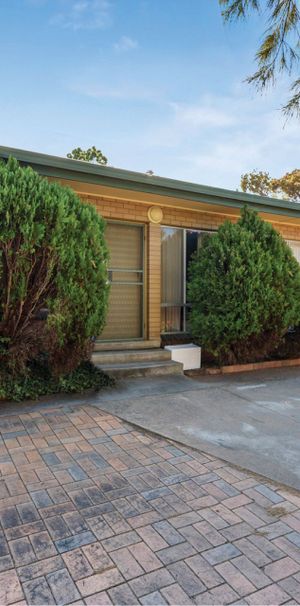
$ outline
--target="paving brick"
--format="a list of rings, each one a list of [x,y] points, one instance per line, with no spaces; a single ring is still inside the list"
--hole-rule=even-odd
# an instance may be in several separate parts
[[[189,597],[178,583],[174,583],[174,584],[162,589],[161,593],[167,601],[168,604],[179,604],[182,606],[187,605],[194,604],[194,601]],[[159,603],[164,603],[163,601]]]
[[[169,545],[177,545],[185,540],[183,536],[179,532],[175,530],[169,522],[165,520],[157,522],[153,523],[153,528],[162,536]]]
[[[234,544],[242,553],[259,567],[261,567],[271,562],[271,560],[265,553],[255,546],[247,539],[244,538],[234,542]],[[282,553],[283,557],[284,555],[283,551]]]
[[[34,550],[35,554],[38,559],[42,559],[50,557],[57,554],[57,551],[54,545],[49,536],[48,532],[44,531],[45,532],[36,533],[30,536],[30,540]]]
[[[191,569],[185,562],[181,561],[172,564],[168,566],[168,569],[171,573],[174,578],[183,590],[191,597],[206,590],[206,586],[202,582],[194,573]]]
[[[195,511],[191,511],[186,513],[175,516],[174,517],[170,519],[170,523],[176,528],[182,528],[182,527],[190,525],[200,521],[201,519],[200,515],[196,512]]]
[[[108,595],[105,591],[98,593],[85,598],[85,603],[89,606],[96,606],[94,605],[101,606],[107,606],[112,604],[112,603]]]
[[[298,572],[300,568],[300,564],[296,562],[289,557],[284,558],[272,563],[265,566],[264,571],[273,581],[278,581],[283,579]]]
[[[137,532],[146,544],[154,551],[156,551],[168,547],[168,544],[156,530],[152,526],[148,525],[137,529]]]
[[[41,491],[31,492],[30,495],[35,504],[38,509],[50,506],[53,503],[48,494],[46,490],[39,490]]]
[[[203,535],[198,532],[194,526],[187,526],[181,529],[181,533],[188,542],[199,552],[203,551],[207,549],[211,548],[211,543],[210,543],[205,539]]]
[[[146,606],[163,606],[167,604],[167,603],[160,592],[159,591],[155,591],[151,593],[140,598],[140,603]]]
[[[144,571],[141,567],[138,562],[133,556],[130,552],[128,548],[123,548],[112,552],[111,557],[115,564],[126,580],[132,579],[144,573]]]
[[[278,494],[278,493],[272,490],[265,485],[261,484],[255,486],[255,490],[259,492],[263,495],[274,504],[280,503],[285,500],[284,499],[283,497]]]
[[[124,580],[123,576],[120,573],[116,568],[112,568],[108,570],[101,573],[98,573],[84,579],[77,581],[77,586],[80,592],[84,597],[90,595],[100,592],[116,585],[121,584]]]
[[[228,508],[230,509],[234,509],[238,507],[240,507],[247,504],[251,502],[251,498],[247,497],[246,495],[242,493],[237,496],[233,497],[230,497],[224,500],[223,504]]]
[[[64,563],[61,556],[56,556],[38,561],[28,565],[19,567],[18,570],[18,575],[21,581],[24,582],[43,575],[46,575],[59,569],[64,567]]]
[[[256,587],[235,567],[234,563],[230,562],[224,562],[216,566],[216,570],[233,589],[237,592],[239,596],[244,596],[254,591],[255,591]]]
[[[80,514],[79,512],[75,511],[64,514],[63,518],[66,523],[72,534],[77,534],[81,532],[88,531],[89,529],[88,523],[86,521]]]
[[[28,604],[40,606],[41,605],[51,604],[51,605],[55,603],[55,601],[45,577],[38,577],[40,578],[25,582],[23,586],[24,590],[27,600]]]
[[[53,540],[63,539],[71,535],[71,532],[63,517],[59,516],[54,516],[45,520],[45,523],[51,536]]]
[[[47,575],[47,581],[50,587],[57,604],[68,604],[80,598],[80,595],[67,569],[64,568],[52,573]]]
[[[81,533],[54,542],[57,549],[60,553],[63,553],[84,545],[95,542],[96,538],[92,532],[89,531]]]
[[[249,508],[249,506],[242,506],[244,507],[237,508],[235,511],[240,518],[246,522],[250,526],[251,526],[252,531],[261,527],[264,525],[264,521],[252,512]]]
[[[195,528],[208,542],[208,546],[218,546],[226,543],[226,538],[218,531],[207,521],[202,521],[195,524]]]
[[[286,535],[286,537],[287,539],[299,548],[300,548],[300,533],[296,532],[292,532]]]
[[[0,520],[3,528],[5,529],[17,526],[21,524],[22,524],[22,522],[17,510],[15,507],[8,507],[0,511]]]
[[[136,578],[129,582],[129,584],[134,593],[139,597],[154,592],[174,583],[174,578],[167,569],[158,569],[158,570],[144,575],[140,577]]]
[[[270,584],[270,580],[261,570],[261,569],[252,562],[245,556],[240,556],[234,559],[234,565],[238,568],[240,572],[244,574],[254,586],[258,589],[260,589]]]
[[[66,492],[65,491],[61,486],[59,486],[52,488],[48,489],[48,493],[53,503],[58,504],[68,501],[69,499]]]
[[[108,590],[108,593],[111,599],[113,604],[126,605],[132,606],[137,603],[136,597],[135,596],[130,588],[127,583],[122,584]]]
[[[209,550],[203,553],[203,557],[211,564],[214,565],[224,562],[242,554],[233,544],[228,543],[226,544]]]
[[[14,564],[12,559],[10,555],[8,555],[0,557],[0,572],[7,570],[14,567]]]
[[[63,554],[63,558],[64,562],[72,577],[75,581],[79,579],[84,577],[89,576],[94,572],[83,552],[79,549],[75,549],[70,551]]]
[[[222,503],[220,503],[212,508],[212,510],[222,518],[229,525],[233,525],[237,523],[241,522],[241,520],[239,516],[233,511],[225,506],[225,501]]]
[[[209,592],[205,592],[194,597],[195,604],[211,605],[215,606],[220,604],[225,605],[234,603],[238,598],[238,594],[227,584],[224,583],[210,590]],[[240,604],[240,600],[237,602]]]
[[[0,573],[0,604],[5,605],[9,605],[22,600],[24,596],[17,574],[15,570],[8,570]]]
[[[274,539],[280,536],[285,535],[290,532],[290,527],[282,521],[278,521],[274,523],[264,526],[259,529],[258,533],[262,533],[263,535],[264,536],[270,540]]]
[[[131,545],[140,541],[140,537],[138,535],[135,531],[129,531],[131,532],[124,533],[120,535],[109,538],[102,541],[105,550],[109,552],[114,550]]]
[[[31,503],[26,503],[18,505],[17,504],[17,509],[23,524],[30,523],[39,520],[39,515],[37,510],[35,506]]]
[[[200,579],[205,585],[209,589],[218,585],[224,582],[222,577],[218,573],[215,568],[208,563],[201,555],[197,554],[193,556],[186,559],[185,562]]]
[[[215,529],[219,530],[221,529],[229,526],[228,522],[226,521],[219,515],[213,510],[210,508],[205,508],[201,510],[201,517],[203,518],[211,524]]]
[[[17,566],[28,564],[36,560],[36,557],[33,550],[28,538],[22,538],[10,541],[9,545],[11,552],[13,558],[16,565]]]
[[[274,604],[279,605],[286,602],[290,597],[279,585],[273,584],[246,597],[249,605],[254,605],[261,606],[262,604],[265,606],[273,606]]]
[[[266,539],[265,537],[256,535],[252,535],[248,537],[252,543],[267,555],[270,559],[274,561],[280,559],[284,557],[285,553],[276,547],[274,543]]]
[[[300,602],[300,582],[298,581],[293,577],[289,577],[289,578],[284,579],[279,582],[279,587],[280,585],[281,589],[287,593],[292,596],[298,605]]]
[[[102,539],[108,538],[114,535],[115,533],[115,532],[108,523],[104,520],[102,515],[100,516],[96,516],[91,518],[87,520],[87,523],[90,528],[95,536],[99,539],[104,540]],[[119,534],[118,531],[116,534]]]
[[[101,572],[108,568],[113,566],[113,563],[111,559],[107,554],[103,548],[100,542],[97,542],[90,544],[83,547],[82,550],[92,567],[95,572]]]
[[[273,544],[277,547],[283,552],[283,556],[287,554],[288,555],[293,558],[296,562],[300,563],[300,549],[297,547],[292,543],[285,537],[279,537],[273,541]]]
[[[105,513],[103,514],[103,518],[112,530],[114,534],[122,534],[122,533],[130,531],[131,529],[130,525],[128,523],[120,513],[116,511],[112,511],[112,512]]]
[[[130,551],[137,561],[141,565],[145,572],[150,572],[159,568],[162,566],[162,563],[148,546],[141,542],[129,547]]]
[[[187,542],[184,542],[164,549],[157,552],[156,553],[162,562],[162,563],[166,565],[188,557],[194,555],[196,552],[195,548]]]

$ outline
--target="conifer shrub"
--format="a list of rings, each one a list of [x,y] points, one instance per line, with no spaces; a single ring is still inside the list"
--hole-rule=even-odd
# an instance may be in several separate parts
[[[191,304],[190,326],[192,334],[199,344],[215,356],[219,363],[243,363],[265,359],[275,349],[290,326],[300,324],[300,267],[287,244],[281,236],[271,225],[260,218],[257,213],[245,207],[242,212],[241,217],[236,224],[226,221],[215,234],[206,237],[200,249],[190,264],[188,291]]]
[[[0,374],[4,382],[4,374],[12,380],[28,376],[31,362],[43,357],[45,366],[53,377],[60,378],[73,372],[81,363],[89,358],[92,348],[91,338],[100,333],[104,325],[108,299],[108,285],[107,270],[108,254],[104,238],[104,222],[93,207],[82,202],[72,190],[41,177],[30,167],[22,168],[13,157],[0,164]]]

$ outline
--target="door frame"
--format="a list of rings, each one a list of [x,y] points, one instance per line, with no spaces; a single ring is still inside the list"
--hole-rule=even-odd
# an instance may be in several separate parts
[[[110,223],[118,224],[123,225],[129,225],[141,228],[142,261],[143,265],[142,270],[142,283],[141,287],[142,291],[141,302],[142,306],[141,321],[141,337],[134,337],[126,339],[101,339],[101,333],[98,339],[101,343],[128,342],[135,341],[139,342],[145,340],[147,332],[147,315],[146,302],[147,304],[146,296],[147,288],[146,290],[147,272],[147,257],[146,253],[147,249],[146,242],[146,224],[138,222],[114,219],[105,219],[106,225]],[[105,231],[104,233],[104,239],[105,237]],[[108,272],[110,271],[108,267]]]

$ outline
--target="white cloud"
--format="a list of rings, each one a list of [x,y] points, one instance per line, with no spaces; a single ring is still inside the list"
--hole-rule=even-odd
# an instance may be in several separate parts
[[[175,113],[176,120],[180,123],[198,128],[203,126],[218,127],[231,126],[235,121],[234,115],[229,113],[218,107],[214,107],[205,101],[199,105],[195,104],[171,103],[170,105]]]
[[[256,169],[269,171],[272,176],[277,177],[299,166],[299,149],[300,125],[296,119],[287,123],[278,109],[280,96],[279,91],[265,97],[257,96],[254,92],[251,98],[247,88],[239,89],[233,88],[232,93],[225,96],[217,95],[203,96],[195,103],[169,103],[163,119],[152,121],[150,127],[144,129],[139,140],[130,143],[139,147],[138,156],[143,159],[143,151],[147,158],[143,163],[147,166],[153,157],[151,165],[155,173],[176,178],[209,185],[235,189],[239,187],[241,173]]]
[[[53,16],[50,24],[59,26],[66,29],[71,29],[75,31],[82,29],[88,30],[103,29],[107,27],[111,24],[111,6],[109,0],[61,0],[60,5],[60,11]]]
[[[127,36],[122,36],[119,41],[114,44],[114,49],[119,52],[124,52],[135,49],[138,47],[138,42],[135,40]]]

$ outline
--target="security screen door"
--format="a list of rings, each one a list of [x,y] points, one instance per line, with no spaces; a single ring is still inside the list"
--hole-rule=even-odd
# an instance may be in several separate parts
[[[110,291],[108,312],[106,325],[100,337],[101,340],[117,341],[122,340],[139,339],[143,337],[143,226],[123,223],[112,223],[107,224],[105,235],[110,255],[109,268]]]

